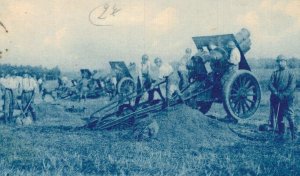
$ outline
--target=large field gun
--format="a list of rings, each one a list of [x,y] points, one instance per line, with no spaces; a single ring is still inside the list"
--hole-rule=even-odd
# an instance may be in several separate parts
[[[246,29],[242,29],[237,35],[230,34],[210,36],[204,36],[192,37],[197,49],[202,50],[212,43],[217,47],[207,55],[214,56],[214,59],[209,60],[211,71],[207,70],[204,62],[194,63],[197,67],[194,67],[197,79],[191,79],[188,85],[181,90],[180,93],[176,94],[170,99],[168,99],[168,85],[165,85],[166,91],[166,95],[165,99],[153,100],[155,102],[139,102],[137,105],[135,99],[146,93],[150,90],[145,90],[138,94],[134,92],[131,93],[119,100],[114,101],[98,110],[91,115],[91,119],[86,126],[91,128],[106,129],[125,122],[131,119],[135,119],[145,117],[146,114],[158,112],[168,107],[178,105],[176,104],[184,103],[193,108],[197,109],[203,113],[207,113],[211,107],[213,103],[222,103],[228,115],[236,119],[241,120],[251,117],[256,111],[260,104],[261,96],[261,92],[259,84],[256,78],[252,73],[244,54],[250,50],[251,41],[250,40],[250,34]],[[229,52],[226,48],[228,41],[234,41],[241,54],[241,59],[238,70],[232,73],[226,75],[227,71],[227,65]],[[159,87],[164,84],[168,84],[168,77],[166,80],[153,86],[152,89]],[[205,56],[197,55],[195,61],[203,61]]]

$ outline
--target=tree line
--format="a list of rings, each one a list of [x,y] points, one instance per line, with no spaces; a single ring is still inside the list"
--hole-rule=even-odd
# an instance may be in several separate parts
[[[40,66],[34,66],[26,65],[28,66],[19,65],[21,66],[6,64],[0,64],[0,74],[2,75],[11,74],[14,72],[12,71],[17,71],[17,75],[21,75],[25,72],[27,72],[38,79],[41,78],[43,78],[47,80],[52,80],[56,79],[60,76],[61,72],[57,65],[56,67],[50,69]]]
[[[252,67],[250,68],[259,68],[270,69],[274,69],[276,67],[276,63],[274,58],[261,58],[259,59],[247,59],[248,64]],[[297,57],[291,57],[293,58],[289,58],[288,63],[289,68],[295,69],[296,68],[300,68],[300,59],[296,58]]]

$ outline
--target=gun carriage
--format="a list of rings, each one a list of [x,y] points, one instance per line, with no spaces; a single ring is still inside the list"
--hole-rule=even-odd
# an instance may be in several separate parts
[[[168,98],[168,88],[169,80],[168,76],[164,81],[154,84],[150,90],[144,90],[140,93],[133,91],[129,92],[120,99],[114,101],[91,114],[90,120],[84,127],[103,129],[108,129],[122,123],[127,122],[144,117],[149,113],[154,113],[172,106],[184,103],[189,106],[198,110],[205,114],[209,111],[213,103],[222,103],[228,115],[238,120],[243,120],[252,116],[259,107],[261,98],[261,91],[260,86],[255,76],[253,75],[244,55],[250,48],[251,43],[246,31],[242,31],[235,36],[232,34],[208,36],[193,37],[193,41],[199,50],[205,49],[211,42],[217,47],[206,54],[193,56],[189,74],[190,78],[189,84],[177,93],[172,96],[172,98]],[[226,46],[229,41],[234,41],[241,54],[241,59],[237,71],[232,72],[228,71],[229,67],[228,62],[229,52]],[[165,84],[165,99],[154,100],[151,102],[137,102],[136,99],[150,91]],[[119,91],[123,91],[127,92],[128,88]]]

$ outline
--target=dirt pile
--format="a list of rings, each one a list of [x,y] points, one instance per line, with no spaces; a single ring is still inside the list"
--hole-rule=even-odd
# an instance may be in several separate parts
[[[158,136],[158,140],[163,141],[166,143],[170,143],[179,144],[187,146],[196,146],[201,147],[212,148],[220,146],[228,146],[233,145],[239,139],[236,135],[231,132],[226,123],[207,117],[197,110],[192,109],[184,105],[180,105],[170,109],[166,112],[162,112],[154,115],[153,118],[155,118],[160,126],[160,130]]]

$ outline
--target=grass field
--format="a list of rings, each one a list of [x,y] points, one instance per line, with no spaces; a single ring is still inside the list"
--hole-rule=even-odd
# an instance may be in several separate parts
[[[37,105],[37,110],[39,117],[37,122],[29,126],[17,126],[0,124],[0,175],[296,175],[300,175],[300,141],[291,142],[287,133],[285,143],[275,142],[273,133],[263,132],[258,132],[257,125],[267,122],[269,107],[269,94],[263,86],[263,95],[261,105],[256,114],[245,123],[235,125],[222,122],[216,119],[226,116],[222,105],[215,104],[208,114],[217,118],[210,118],[184,105],[180,105],[163,112],[150,115],[150,118],[156,119],[160,127],[158,137],[150,141],[137,141],[132,136],[132,127],[120,130],[98,131],[74,128],[85,124],[82,118],[88,117],[95,110],[108,102],[107,98],[92,100],[81,103],[64,101],[60,100],[54,103],[48,103],[42,102]],[[255,70],[254,72],[263,85],[267,81],[272,70]],[[78,107],[87,107],[86,111],[81,113],[74,113],[66,112],[63,108],[73,106]],[[236,134],[228,127],[243,128],[250,133],[245,136]],[[299,104],[299,92],[297,92],[296,106],[296,120],[299,124],[300,109]]]

